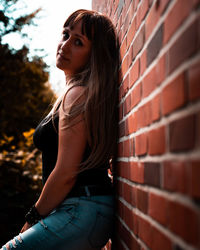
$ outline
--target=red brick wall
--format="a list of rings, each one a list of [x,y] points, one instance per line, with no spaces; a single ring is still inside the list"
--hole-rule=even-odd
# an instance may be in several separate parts
[[[119,108],[120,118],[119,125],[120,131],[118,161],[116,181],[117,181],[117,203],[115,236],[112,249],[128,249],[139,250],[152,249],[159,250],[200,249],[200,101],[200,0],[93,0],[93,9],[97,10],[110,16],[116,26],[119,35],[121,58],[121,70],[122,74],[119,89]]]

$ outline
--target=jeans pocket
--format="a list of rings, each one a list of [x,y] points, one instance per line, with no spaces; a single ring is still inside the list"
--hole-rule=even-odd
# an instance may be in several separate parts
[[[44,223],[48,230],[49,230],[54,233],[59,235],[59,237],[62,237],[62,233],[67,224],[69,224],[73,219],[76,216],[77,204],[70,204],[63,207],[61,209],[57,209],[52,212],[49,216],[44,219],[43,220]]]
[[[104,246],[106,244],[110,237],[112,233],[113,225],[113,219],[111,216],[110,218],[98,212],[97,211],[96,219],[94,225],[91,229],[88,240],[89,240],[91,247],[95,248],[99,248]]]

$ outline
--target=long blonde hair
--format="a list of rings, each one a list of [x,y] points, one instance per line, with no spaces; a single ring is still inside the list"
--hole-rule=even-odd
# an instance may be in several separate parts
[[[118,86],[119,64],[119,52],[118,41],[115,29],[110,19],[104,15],[94,11],[80,9],[70,15],[64,24],[64,27],[73,27],[78,21],[82,20],[82,32],[92,43],[92,47],[91,56],[89,61],[82,71],[77,74],[69,81],[68,85],[74,86],[81,85],[85,86],[84,96],[86,96],[85,101],[76,105],[76,100],[72,105],[73,107],[67,115],[70,119],[69,127],[73,125],[73,118],[83,112],[88,136],[88,143],[91,149],[91,152],[87,160],[80,165],[81,169],[93,168],[105,163],[115,156],[118,136],[118,110],[117,106],[118,100]],[[58,113],[57,108],[65,97],[68,90],[65,93],[55,104],[52,110],[52,120]]]

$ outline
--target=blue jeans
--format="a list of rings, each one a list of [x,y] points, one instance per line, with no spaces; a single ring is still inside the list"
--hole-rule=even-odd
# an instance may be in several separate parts
[[[14,240],[9,241],[10,249],[23,250],[88,250],[101,249],[108,241],[112,233],[113,227],[114,205],[114,201],[113,196],[106,195],[104,196],[93,196],[85,197],[85,196],[69,198],[65,200],[45,218],[33,226],[23,233],[15,237]],[[5,244],[1,249],[6,250]]]

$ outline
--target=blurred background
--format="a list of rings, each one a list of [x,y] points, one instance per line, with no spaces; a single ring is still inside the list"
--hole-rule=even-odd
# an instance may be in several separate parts
[[[60,93],[65,84],[63,73],[55,67],[55,59],[57,44],[60,38],[63,23],[70,13],[80,8],[91,9],[91,0],[80,1],[76,0],[71,1],[61,0],[56,1],[36,0],[0,0],[0,199],[1,203],[0,210],[0,246],[8,240],[18,234],[24,223],[24,215],[38,198],[42,187],[41,176],[41,153],[34,147],[32,139],[35,128],[39,122],[49,111],[56,98]]]

